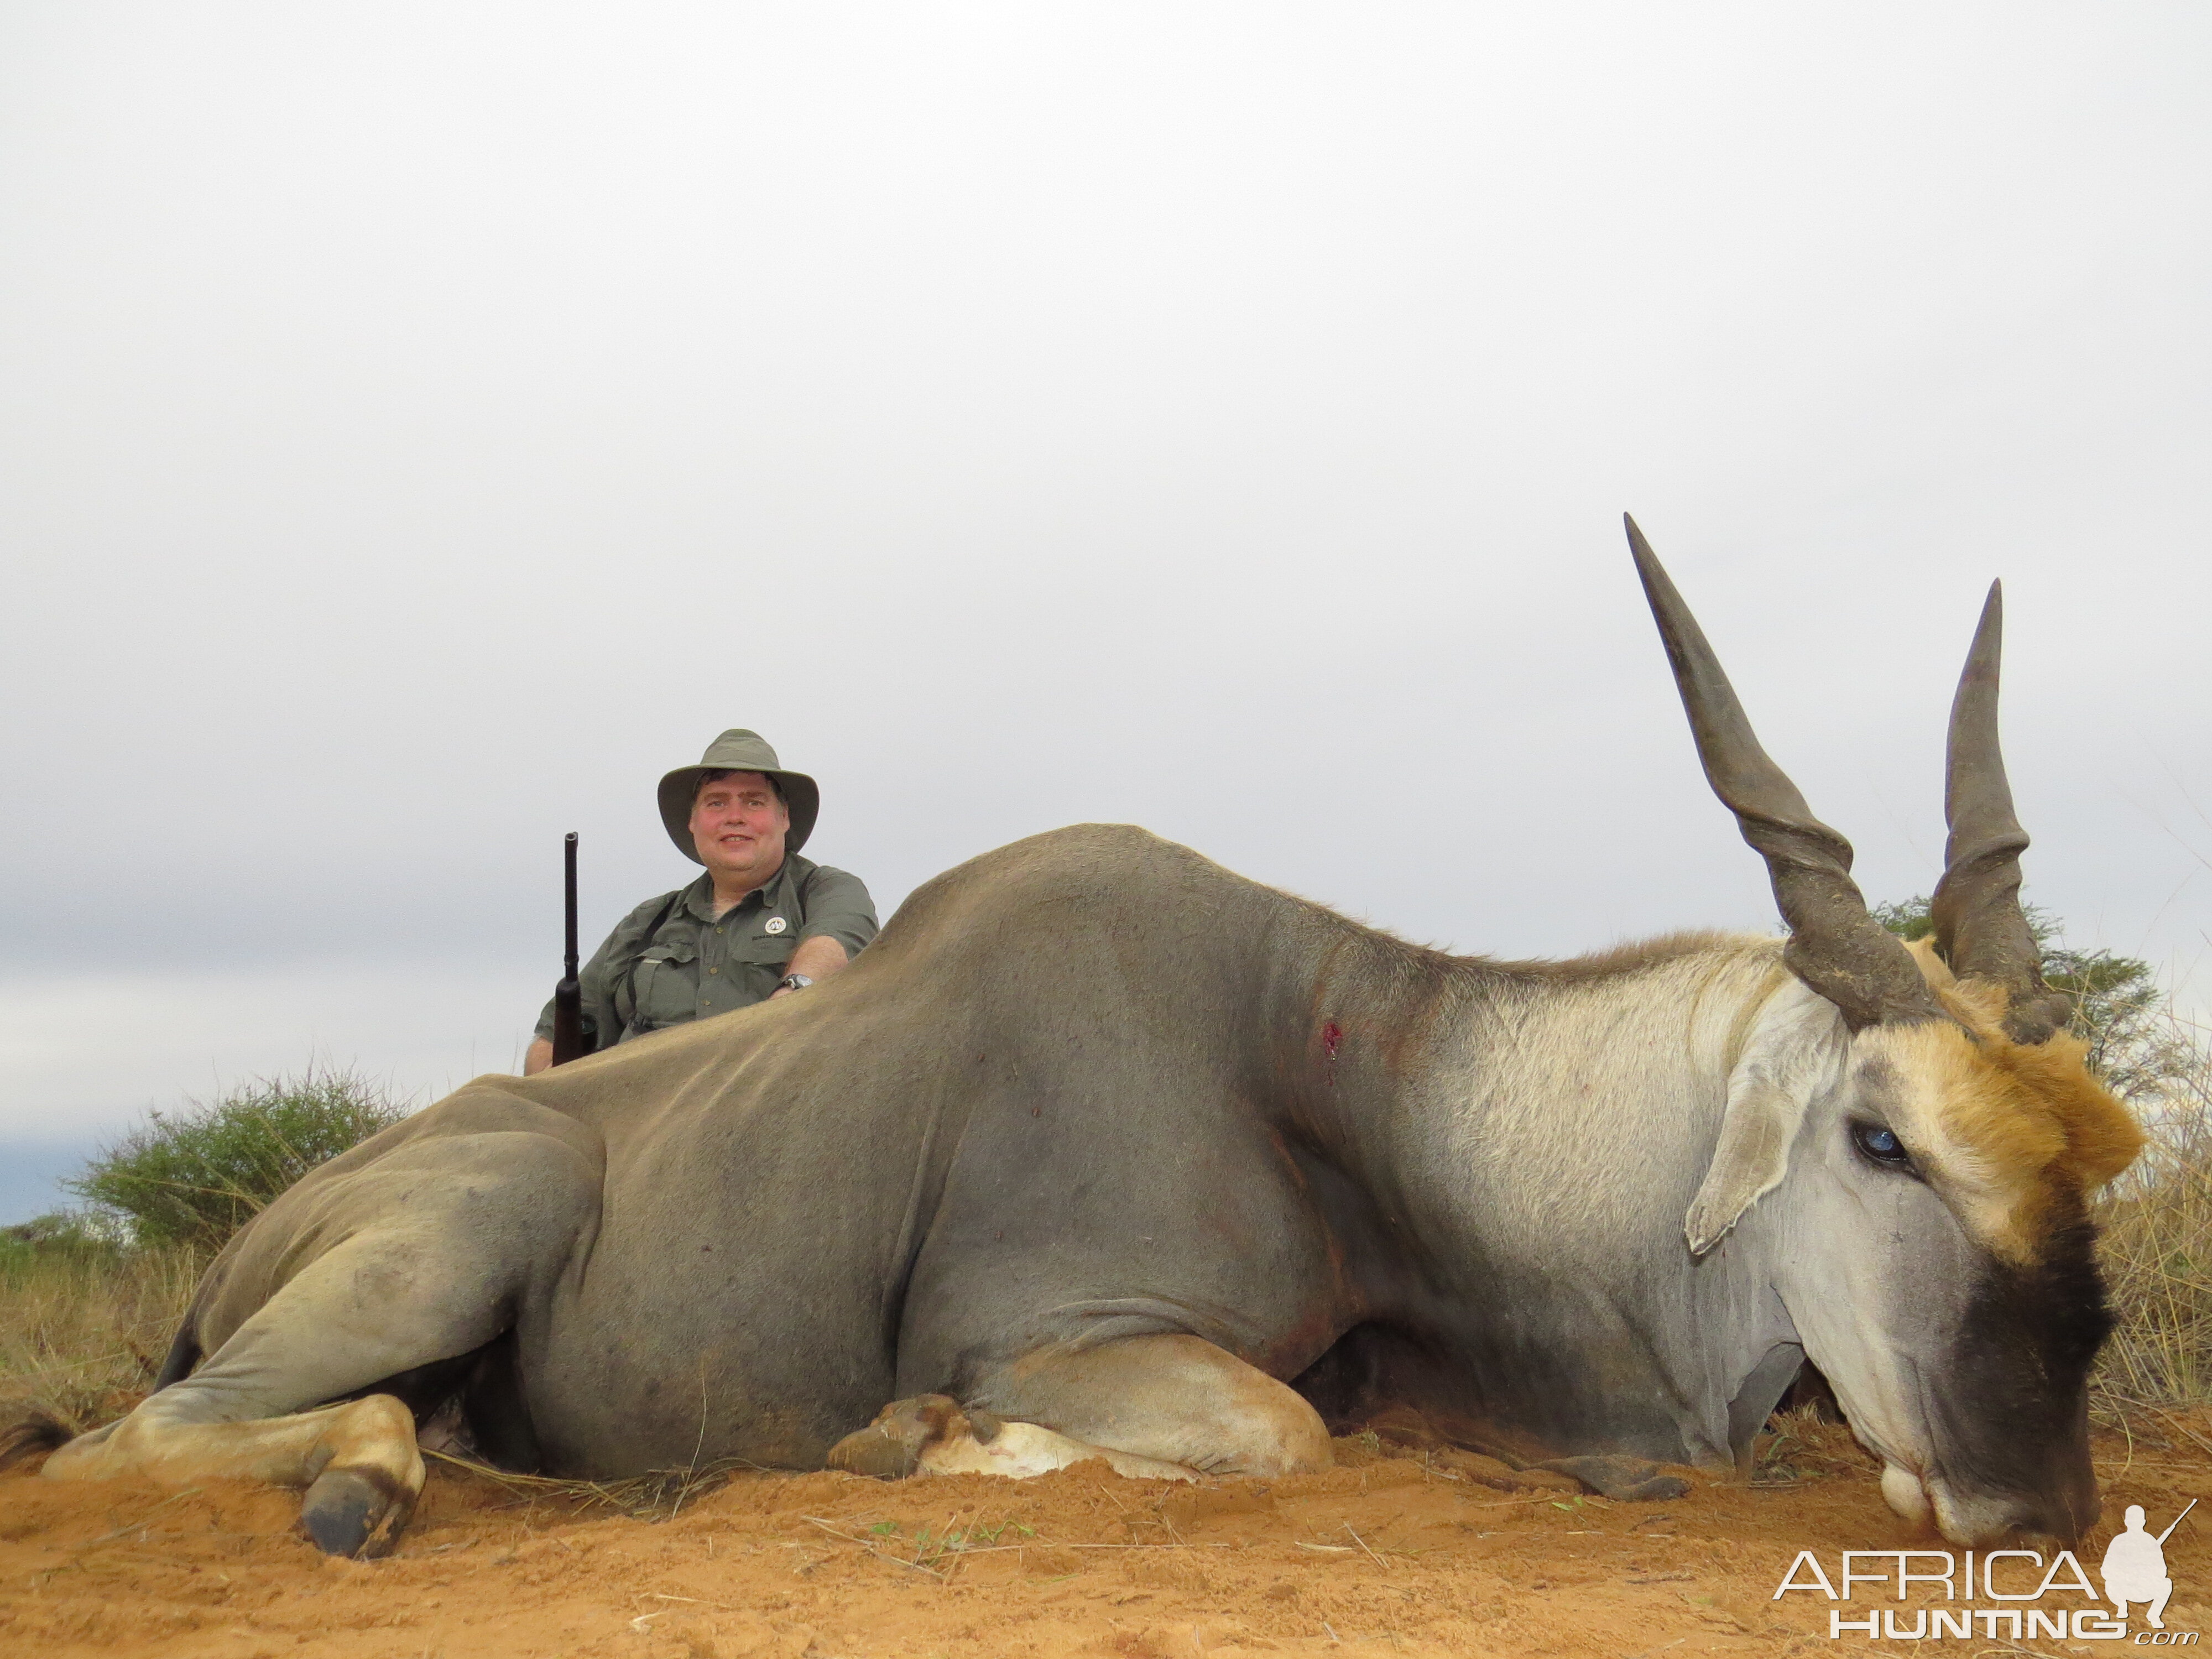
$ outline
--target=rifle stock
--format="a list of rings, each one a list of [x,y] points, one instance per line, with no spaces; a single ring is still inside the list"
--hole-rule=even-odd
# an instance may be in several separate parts
[[[564,901],[565,904],[564,972],[555,990],[551,1065],[556,1066],[590,1053],[591,1044],[585,1030],[579,974],[576,865],[578,835],[569,831],[564,839]]]

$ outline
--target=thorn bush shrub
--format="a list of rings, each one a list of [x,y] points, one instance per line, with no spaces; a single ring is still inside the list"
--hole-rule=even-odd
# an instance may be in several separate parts
[[[210,1103],[193,1103],[177,1112],[150,1111],[147,1121],[107,1147],[63,1186],[100,1212],[120,1217],[137,1245],[214,1251],[246,1220],[310,1170],[407,1115],[407,1109],[352,1072],[311,1070],[297,1076],[257,1079]]]

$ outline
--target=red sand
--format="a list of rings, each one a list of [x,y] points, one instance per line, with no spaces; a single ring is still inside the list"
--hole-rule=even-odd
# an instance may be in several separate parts
[[[439,1467],[398,1555],[373,1565],[325,1560],[293,1534],[294,1494],[212,1481],[181,1495],[135,1484],[59,1485],[20,1473],[0,1477],[0,1652],[10,1656],[222,1656],[223,1659],[523,1659],[524,1656],[617,1655],[645,1659],[832,1659],[835,1655],[1601,1655],[1627,1659],[1698,1654],[1909,1653],[1916,1644],[1828,1639],[1826,1601],[1771,1595],[1797,1550],[1891,1549],[1912,1540],[1881,1504],[1870,1466],[1840,1429],[1817,1429],[1788,1456],[1797,1480],[1767,1490],[1698,1476],[1689,1497],[1647,1505],[1481,1485],[1504,1472],[1484,1460],[1340,1442],[1343,1467],[1319,1476],[1187,1487],[1118,1480],[1091,1464],[1023,1484],[969,1476],[885,1485],[845,1474],[744,1474],[665,1522],[611,1516]],[[2168,1543],[2172,1630],[2212,1626],[2212,1459],[2185,1439],[2170,1448],[2105,1437],[2099,1447],[2109,1521],[2136,1501],[2160,1528],[2193,1496],[2209,1500]],[[1934,1652],[2119,1654],[2134,1643],[1917,1644]],[[2094,1572],[2109,1525],[2081,1552]],[[938,1540],[957,1528],[969,1547],[945,1551]]]

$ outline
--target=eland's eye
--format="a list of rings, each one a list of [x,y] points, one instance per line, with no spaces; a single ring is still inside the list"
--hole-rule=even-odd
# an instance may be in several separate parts
[[[1862,1123],[1852,1126],[1851,1133],[1854,1143],[1863,1154],[1878,1164],[1892,1166],[1902,1166],[1910,1163],[1910,1154],[1901,1140],[1892,1130],[1876,1124]]]

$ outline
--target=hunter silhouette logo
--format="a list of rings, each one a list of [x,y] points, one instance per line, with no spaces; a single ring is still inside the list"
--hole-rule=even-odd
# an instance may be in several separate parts
[[[2162,1614],[2173,1589],[2163,1558],[2163,1544],[2197,1504],[2194,1498],[2169,1527],[2154,1536],[2145,1531],[2145,1510],[2139,1505],[2129,1505],[2124,1515],[2124,1529],[2112,1539],[2105,1553],[2100,1571],[2107,1597],[2117,1607],[2118,1618],[2125,1619],[2130,1602],[2147,1603],[2146,1620],[2154,1630],[2165,1629]]]
[[[2194,1498],[2161,1533],[2150,1533],[2142,1507],[2130,1504],[2100,1561],[2101,1595],[2073,1551],[2063,1550],[2047,1563],[2039,1552],[2018,1547],[1962,1552],[1923,1549],[1846,1551],[1832,1580],[1812,1551],[1799,1551],[1771,1599],[1780,1601],[1792,1592],[1810,1592],[1832,1602],[1861,1603],[1849,1617],[1840,1607],[1829,1609],[1829,1637],[1838,1640],[1848,1633],[1891,1640],[2004,1638],[2014,1644],[2038,1638],[2081,1642],[2130,1640],[2129,1607],[2140,1605],[2147,1628],[2132,1633],[2132,1646],[2196,1646],[2198,1632],[2167,1631],[2162,1616],[2175,1589],[2164,1559],[2164,1545],[2197,1505]],[[1864,1601],[1909,1603],[1916,1593],[1933,1607],[1866,1607]],[[1958,1606],[1979,1601],[1997,1603],[1995,1607]],[[2068,1596],[2087,1605],[2066,1605]]]

